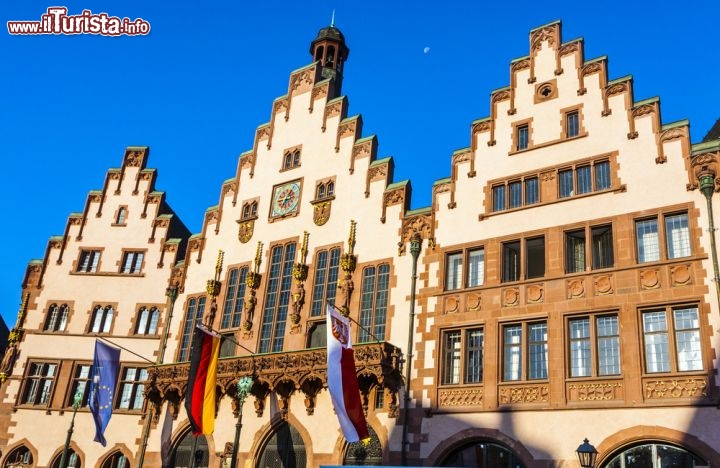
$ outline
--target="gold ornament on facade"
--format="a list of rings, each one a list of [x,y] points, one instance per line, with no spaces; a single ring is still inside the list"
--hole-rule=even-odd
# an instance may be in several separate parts
[[[329,219],[331,212],[331,201],[321,201],[323,202],[313,203],[314,210],[313,215],[313,220],[316,225],[319,226],[326,224]]]
[[[300,323],[301,319],[301,312],[305,302],[305,295],[304,282],[307,278],[308,274],[308,265],[306,264],[308,251],[308,242],[309,234],[306,230],[304,233],[300,251],[300,262],[293,264],[292,275],[295,280],[291,293],[292,307],[289,317],[291,324],[290,334],[295,334],[300,333],[301,329]]]
[[[247,243],[251,239],[254,232],[254,224],[255,220],[242,221],[238,221],[239,225],[238,238],[241,243]]]
[[[18,313],[15,326],[10,332],[8,336],[8,345],[5,350],[0,366],[0,385],[4,382],[11,373],[17,359],[18,351],[17,347],[20,340],[21,340],[25,315],[30,294],[26,293],[24,296],[20,307]]]
[[[262,242],[258,242],[254,262],[253,271],[247,272],[245,283],[247,287],[244,300],[244,306],[245,318],[241,325],[243,332],[243,337],[248,338],[252,336],[252,329],[254,317],[254,313],[257,303],[256,291],[260,284],[261,280],[261,275],[259,271],[261,263],[262,250],[263,246]]]

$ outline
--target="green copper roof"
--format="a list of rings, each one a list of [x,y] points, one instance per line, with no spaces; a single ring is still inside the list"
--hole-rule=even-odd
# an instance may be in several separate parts
[[[662,125],[661,130],[665,131],[670,129],[679,127],[688,126],[689,124],[689,120],[687,119],[684,119]]]
[[[125,150],[134,150],[132,151],[141,150],[145,150],[149,149],[149,146],[129,146],[125,148],[127,149]]]
[[[43,260],[41,259],[33,259],[28,262],[28,263],[34,265],[42,264],[43,262]]]
[[[710,140],[710,141],[698,143],[692,145],[692,153],[716,149],[720,149],[720,140]]]
[[[610,80],[607,84],[608,86],[622,82],[630,80],[632,80],[632,75],[625,75],[625,76],[617,78],[618,79]]]
[[[428,207],[424,207],[406,211],[405,216],[406,217],[407,217],[420,214],[428,213],[432,212],[432,208],[433,207],[429,206]]]
[[[376,160],[371,163],[370,163],[369,167],[372,167],[382,165],[388,163],[392,160],[392,157],[387,157],[380,159]]]
[[[211,206],[206,209],[206,213],[207,212],[219,209],[219,205],[216,204],[216,205]]]
[[[398,188],[403,187],[409,184],[410,181],[408,179],[396,182],[389,184],[388,185],[385,190],[386,191]]]
[[[182,239],[178,238],[170,238],[165,241],[166,244],[178,244],[182,242]]]
[[[83,213],[79,212],[72,212],[74,213],[70,213],[69,217],[74,218],[83,217]]]
[[[372,140],[376,138],[376,135],[373,134],[366,137],[363,137],[356,140],[355,145],[360,144],[366,141]]]
[[[491,91],[491,95],[502,91],[509,90],[511,89],[511,86],[507,86],[495,89]]]
[[[607,60],[607,55],[603,55],[589,60],[586,60],[583,65],[587,65],[589,64]]]
[[[461,148],[456,150],[452,153],[454,155],[452,156],[459,154],[470,151],[471,149],[472,148],[468,146],[468,147]]]
[[[519,57],[511,60],[511,64],[524,60],[530,58],[530,56],[528,55],[524,55],[526,56]]]
[[[473,121],[472,124],[473,125],[483,122],[491,120],[491,118],[490,116],[486,116],[488,117],[479,118]]]
[[[52,236],[48,239],[51,241],[60,241],[64,240],[64,236],[58,235],[54,236]]]
[[[562,20],[559,19],[555,20],[546,24],[539,26],[530,30],[531,33],[535,31],[539,30],[548,26],[549,26],[561,23],[561,21]]]
[[[441,185],[444,184],[449,183],[452,181],[451,177],[445,177],[447,178],[437,179],[438,180],[434,181],[433,186]]]
[[[639,107],[639,106],[653,103],[661,101],[660,100],[660,98],[656,96],[657,97],[653,97],[638,101],[634,102],[633,107]]]

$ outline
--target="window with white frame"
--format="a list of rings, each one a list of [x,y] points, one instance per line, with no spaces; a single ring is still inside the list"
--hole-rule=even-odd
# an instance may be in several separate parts
[[[645,372],[652,373],[698,371],[703,370],[699,312],[697,306],[682,306],[678,307],[667,307],[660,309],[642,311],[642,319],[645,361]]]
[[[636,252],[639,263],[651,262],[666,259],[672,259],[686,257],[691,255],[691,248],[687,212],[683,212],[635,220]],[[664,232],[660,232],[660,226],[664,227]],[[665,242],[664,249],[661,243]]]
[[[482,383],[483,375],[483,357],[484,335],[482,328],[472,328],[460,330],[450,330],[442,332],[442,356],[441,385],[466,384],[475,384]]]
[[[89,331],[93,333],[110,333],[112,326],[114,315],[114,308],[111,306],[105,306],[97,305],[93,310]]]
[[[69,311],[69,308],[67,304],[58,305],[54,303],[49,307],[43,329],[45,331],[56,332],[60,332],[65,330],[67,323]]]
[[[139,335],[155,335],[157,331],[160,313],[157,307],[141,307],[138,312],[135,333]]]
[[[504,381],[515,381],[524,380],[547,379],[548,373],[548,345],[547,322],[541,321],[537,322],[503,325],[502,330],[503,359],[502,373]]]
[[[569,371],[570,377],[583,377],[620,375],[621,368],[618,315],[597,315],[573,318],[568,321]]]
[[[30,362],[27,375],[24,380],[24,387],[20,401],[22,404],[35,405],[49,405],[52,390],[58,364],[49,362]]]
[[[126,251],[123,256],[123,260],[122,264],[121,273],[128,274],[136,274],[141,272],[144,256],[144,252],[140,251]]]
[[[147,379],[147,370],[143,368],[133,367],[126,367],[121,370],[121,379],[119,385],[120,396],[117,401],[117,408],[121,409],[136,410],[142,410],[144,383]]]
[[[100,260],[101,254],[100,250],[82,250],[76,268],[76,272],[87,273],[93,273],[97,272],[98,265]]]

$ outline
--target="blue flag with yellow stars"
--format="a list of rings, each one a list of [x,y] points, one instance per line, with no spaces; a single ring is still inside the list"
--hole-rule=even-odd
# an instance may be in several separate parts
[[[91,376],[93,376],[90,384],[89,407],[93,417],[96,429],[95,441],[100,443],[106,447],[106,441],[104,436],[104,432],[112,414],[115,386],[116,388],[120,355],[120,349],[108,345],[96,339],[94,357]]]

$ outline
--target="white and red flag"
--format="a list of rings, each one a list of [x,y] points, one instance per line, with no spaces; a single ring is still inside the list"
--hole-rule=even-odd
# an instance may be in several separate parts
[[[327,309],[327,378],[328,388],[343,434],[348,442],[355,442],[370,438],[362,406],[354,359],[354,352],[351,344],[349,319],[341,314],[336,308],[328,304]]]

